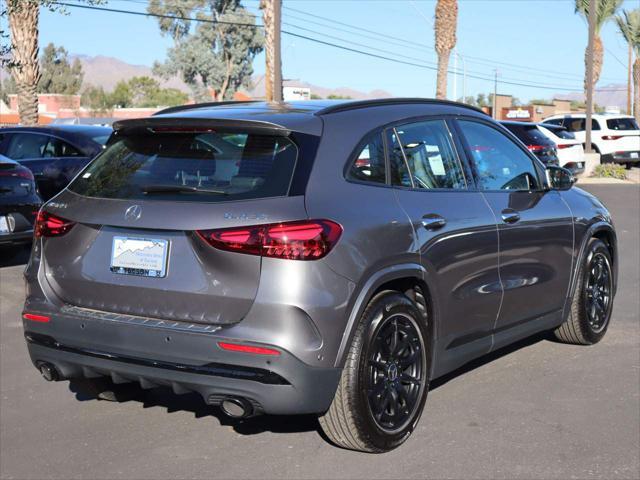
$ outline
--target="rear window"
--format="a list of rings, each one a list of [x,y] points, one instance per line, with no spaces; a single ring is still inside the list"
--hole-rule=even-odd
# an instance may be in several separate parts
[[[116,140],[84,170],[68,188],[83,196],[125,199],[151,199],[216,202],[220,201],[284,196],[288,194],[297,157],[297,146],[286,137],[233,132],[229,133],[214,132],[190,133],[152,133],[124,136]]]
[[[616,118],[612,119],[608,119],[606,122],[609,129],[614,130],[639,130],[638,124],[636,123],[635,119],[631,118]]]
[[[536,144],[539,145],[545,145],[553,143],[539,130],[537,126],[505,124],[505,126],[524,143],[528,145]]]

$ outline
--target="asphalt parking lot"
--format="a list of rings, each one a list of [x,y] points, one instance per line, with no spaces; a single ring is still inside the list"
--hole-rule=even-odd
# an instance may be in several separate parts
[[[621,264],[618,290],[611,327],[603,342],[593,347],[568,346],[536,337],[494,354],[436,382],[428,398],[426,410],[416,432],[404,446],[388,454],[376,456],[341,450],[328,444],[320,434],[314,417],[260,417],[235,424],[193,395],[176,396],[165,390],[145,391],[123,404],[76,397],[68,382],[46,383],[30,363],[22,335],[20,316],[23,298],[22,272],[28,253],[0,251],[4,267],[0,271],[0,478],[365,478],[606,478],[640,479],[640,187],[636,185],[589,185],[585,188],[599,196],[612,211],[618,232]]]

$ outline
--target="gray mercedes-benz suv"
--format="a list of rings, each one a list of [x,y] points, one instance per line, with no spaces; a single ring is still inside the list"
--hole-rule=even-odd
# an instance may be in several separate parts
[[[325,434],[338,446],[377,453],[395,448],[408,438],[422,413],[430,381],[478,357],[537,332],[550,331],[562,342],[593,345],[605,335],[610,319],[617,278],[616,236],[609,213],[597,198],[573,186],[571,173],[557,167],[546,169],[512,134],[478,110],[456,103],[420,99],[391,99],[355,102],[238,103],[176,107],[146,119],[117,122],[107,148],[38,213],[32,256],[26,269],[27,293],[22,320],[31,360],[47,380],[70,379],[88,389],[114,391],[120,383],[133,382],[145,389],[168,385],[177,393],[194,392],[235,418],[257,414],[318,414]]]

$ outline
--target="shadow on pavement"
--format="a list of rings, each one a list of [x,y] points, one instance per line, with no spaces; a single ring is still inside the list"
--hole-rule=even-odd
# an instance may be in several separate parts
[[[31,248],[31,244],[26,245],[10,246],[4,246],[0,247],[0,268],[9,267],[20,265],[25,265],[28,261]]]
[[[205,404],[201,397],[196,393],[177,395],[170,388],[166,387],[144,390],[136,383],[114,384],[106,377],[100,379],[101,384],[99,390],[110,390],[109,394],[121,402],[133,401],[142,403],[143,408],[161,407],[166,409],[167,413],[182,411],[192,412],[196,418],[211,416],[216,417],[222,426],[231,426],[235,432],[244,435],[252,435],[265,432],[282,433],[289,433],[318,431],[322,437],[326,439],[319,426],[317,415],[295,415],[289,416],[263,415],[240,420],[234,419],[227,416],[218,408]],[[491,353],[431,382],[430,391],[435,389],[458,377],[485,365],[504,356],[550,338],[548,334],[538,334]],[[69,383],[69,390],[76,394],[76,399],[80,401],[101,401],[96,390],[86,387],[82,380],[74,380]]]

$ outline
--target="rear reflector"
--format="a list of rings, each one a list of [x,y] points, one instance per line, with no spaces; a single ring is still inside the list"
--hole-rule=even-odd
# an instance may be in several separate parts
[[[75,225],[75,223],[65,219],[41,210],[37,215],[34,230],[35,238],[46,237],[52,237],[64,235]]]
[[[50,321],[50,317],[49,316],[34,314],[29,313],[25,313],[22,315],[25,320],[28,320],[37,322],[46,323]]]
[[[197,234],[213,247],[223,250],[274,258],[297,260],[315,260],[326,256],[336,243],[342,232],[342,226],[330,220],[306,220],[300,221],[224,229],[197,231]]]
[[[267,348],[241,344],[230,343],[222,342],[218,342],[218,346],[224,350],[259,355],[265,355],[278,356],[281,354],[278,350]]]
[[[557,149],[561,149],[570,148],[575,146],[579,146],[576,144],[557,144]]]
[[[602,136],[602,139],[605,140],[616,140],[622,138],[622,136],[608,135]]]

